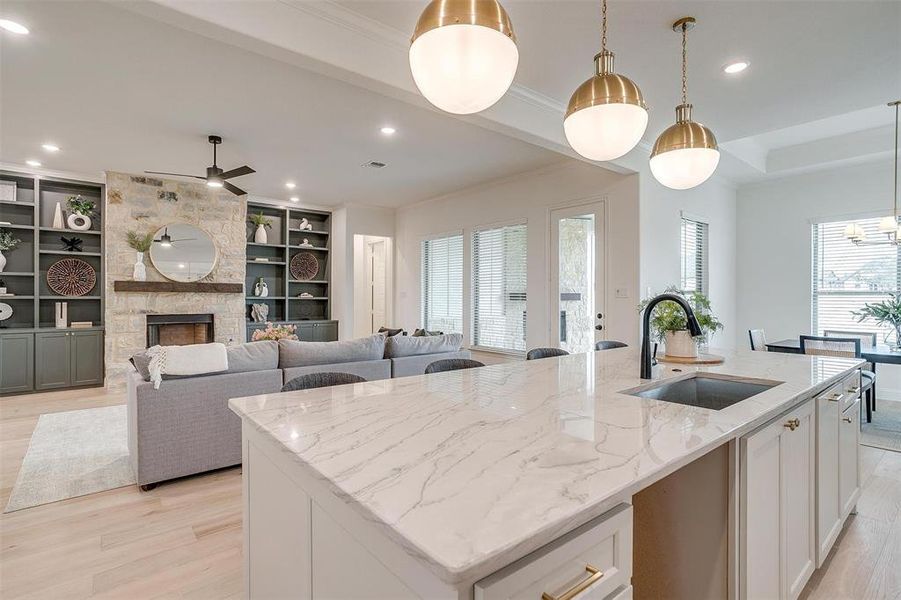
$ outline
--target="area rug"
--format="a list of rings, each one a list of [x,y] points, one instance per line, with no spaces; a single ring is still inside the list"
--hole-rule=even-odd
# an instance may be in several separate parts
[[[130,463],[127,442],[127,423],[126,406],[114,406],[40,415],[4,513],[11,512],[57,501],[135,484],[136,480]]]
[[[877,403],[877,410],[872,413],[872,423],[867,423],[862,418],[860,444],[868,446],[890,450],[901,451],[901,402],[881,399]]]

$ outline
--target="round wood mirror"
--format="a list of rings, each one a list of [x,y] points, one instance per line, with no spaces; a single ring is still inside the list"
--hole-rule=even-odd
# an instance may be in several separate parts
[[[206,277],[215,267],[218,256],[218,251],[210,235],[197,227],[183,223],[174,223],[159,229],[155,234],[150,251],[152,265],[166,278],[180,282],[194,282]]]

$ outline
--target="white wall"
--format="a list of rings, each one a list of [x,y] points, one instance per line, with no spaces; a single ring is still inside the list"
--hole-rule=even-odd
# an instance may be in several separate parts
[[[607,238],[608,258],[606,317],[607,337],[636,345],[638,340],[638,321],[636,308],[639,286],[638,175],[626,176],[571,159],[549,167],[464,190],[397,210],[396,222],[395,293],[395,325],[411,331],[420,325],[420,247],[423,237],[464,230],[464,304],[465,340],[470,341],[468,310],[470,233],[475,226],[525,219],[528,226],[527,347],[549,346],[549,215],[551,208],[606,198],[607,203]],[[616,287],[626,289],[627,298],[613,298]]]
[[[332,318],[339,321],[339,339],[353,339],[355,330],[354,291],[355,263],[354,240],[356,235],[367,235],[394,238],[395,214],[394,209],[354,205],[348,205],[332,212],[332,244],[331,253],[332,285],[331,293],[332,307]]]
[[[734,348],[738,323],[736,316],[736,209],[737,193],[734,187],[715,177],[694,189],[683,191],[677,191],[664,187],[654,179],[646,165],[642,165],[640,175],[640,225],[641,231],[640,292],[642,297],[646,297],[649,287],[654,295],[671,285],[678,285],[681,277],[680,254],[680,231],[682,210],[709,222],[710,245],[709,252],[709,295],[714,313],[725,324],[725,330],[715,336],[710,343],[711,347]]]

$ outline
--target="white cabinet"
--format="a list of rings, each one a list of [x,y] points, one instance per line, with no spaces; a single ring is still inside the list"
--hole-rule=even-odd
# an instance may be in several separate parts
[[[859,486],[859,468],[860,400],[858,400],[844,411],[838,427],[839,468],[838,473],[838,502],[841,512],[842,520],[848,516],[856,505],[860,491]]]
[[[796,599],[815,568],[816,558],[815,523],[816,439],[814,399],[810,399],[769,424],[742,438],[741,445],[742,500],[741,521],[741,596],[746,599]]]
[[[821,566],[825,560],[841,529],[842,523],[841,507],[839,503],[839,423],[841,400],[843,396],[841,386],[837,384],[816,398],[817,423],[817,565]]]

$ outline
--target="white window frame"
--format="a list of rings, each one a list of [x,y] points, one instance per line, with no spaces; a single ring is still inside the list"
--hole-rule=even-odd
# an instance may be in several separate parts
[[[710,257],[711,229],[709,219],[684,211],[680,211],[679,234],[680,288],[683,292],[690,292],[686,289],[685,282],[686,260],[683,243],[684,238],[683,231],[686,221],[703,225],[705,233],[703,240],[703,245],[700,263],[701,269],[700,277],[694,277],[699,281],[700,285],[696,287],[696,291],[698,291],[709,298],[710,294]]]
[[[460,255],[461,265],[461,277],[460,282],[461,298],[460,331],[446,331],[446,333],[466,333],[466,316],[467,312],[466,301],[466,271],[467,267],[466,236],[463,229],[450,231],[432,234],[421,237],[419,241],[420,255],[420,322],[422,327],[427,330],[432,328],[426,318],[426,292],[425,247],[426,242],[454,237],[460,237],[462,246]]]

